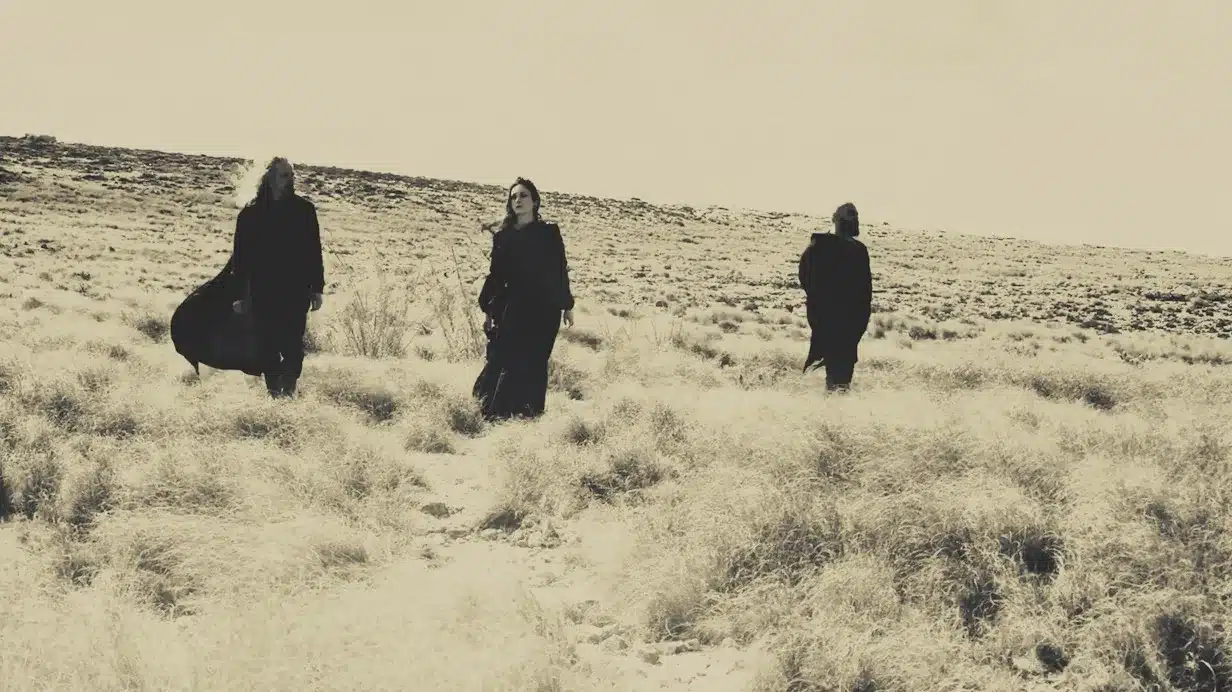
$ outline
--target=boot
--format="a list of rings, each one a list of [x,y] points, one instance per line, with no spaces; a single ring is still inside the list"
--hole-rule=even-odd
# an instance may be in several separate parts
[[[279,398],[284,396],[283,376],[281,374],[268,372],[264,374],[264,378],[268,394],[272,398]]]

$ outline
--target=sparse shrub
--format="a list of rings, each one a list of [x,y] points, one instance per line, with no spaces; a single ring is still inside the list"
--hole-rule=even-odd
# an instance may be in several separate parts
[[[29,520],[55,511],[55,505],[65,473],[63,465],[52,448],[35,448],[24,449],[14,464],[12,455],[9,464],[14,471],[14,507]]]
[[[439,420],[435,417],[415,419],[410,425],[404,441],[405,450],[432,454],[452,454],[458,451],[450,431],[452,426],[448,420]]]
[[[376,449],[367,445],[349,447],[336,468],[340,485],[351,499],[364,500],[377,493],[387,494],[396,492],[409,488],[425,488],[426,484],[421,473],[413,467],[398,461],[391,460]]]
[[[713,337],[700,337],[683,332],[674,332],[670,338],[671,345],[676,348],[696,355],[705,360],[711,360],[719,357],[722,353],[714,344],[710,343]]]
[[[1166,668],[1166,680],[1177,690],[1190,690],[1225,689],[1232,685],[1232,661],[1228,657],[1226,636],[1221,627],[1212,627],[1180,609],[1174,609],[1158,615],[1151,623],[1158,650]]]
[[[571,362],[559,356],[549,359],[548,368],[548,381],[550,390],[562,392],[568,395],[571,400],[585,400],[589,381],[588,373],[578,367]]]
[[[61,499],[64,506],[60,513],[62,518],[69,526],[79,530],[90,528],[96,520],[96,516],[115,507],[118,481],[112,465],[108,461],[102,460],[86,464],[82,470],[70,476],[66,487],[62,490]]]
[[[361,544],[352,542],[332,541],[325,541],[314,545],[313,550],[320,560],[321,566],[327,569],[332,568],[366,564],[369,560],[369,555],[365,547]]]
[[[1110,410],[1116,406],[1117,398],[1112,389],[1107,383],[1088,377],[1070,377],[1060,376],[1056,373],[1032,375],[1027,381],[1028,388],[1046,399],[1066,399],[1080,402],[1100,410]]]
[[[971,638],[978,638],[988,631],[1003,608],[1005,597],[994,576],[987,573],[978,573],[963,581],[958,598],[958,610],[964,627]]]
[[[201,588],[186,562],[187,556],[182,546],[177,545],[173,536],[138,530],[118,547],[110,562],[128,566],[127,574],[130,581],[130,592],[144,604],[171,618],[195,614],[197,610],[193,601]]]
[[[745,587],[760,579],[780,580],[787,586],[798,585],[805,575],[844,554],[839,515],[832,510],[817,513],[808,509],[789,507],[776,515],[766,516],[753,528],[753,539],[725,558],[725,574],[718,587],[723,592]]]
[[[560,333],[564,341],[584,347],[591,350],[598,350],[604,345],[604,338],[592,331],[576,327],[564,330]]]
[[[445,413],[450,427],[454,432],[469,437],[473,437],[480,434],[486,429],[487,425],[478,402],[470,398],[465,398],[458,396],[449,396],[445,402]]]
[[[605,429],[602,424],[575,417],[571,417],[567,422],[563,431],[563,437],[569,443],[574,445],[583,446],[598,444],[604,439]]]
[[[731,363],[734,367],[734,377],[740,386],[747,388],[765,388],[774,387],[788,378],[793,378],[800,373],[805,354],[801,353],[793,353],[781,348],[769,348],[759,351],[739,364]],[[722,359],[718,362],[721,368],[726,364]]]
[[[399,358],[406,354],[410,336],[414,323],[411,316],[411,303],[408,299],[384,287],[375,289],[356,288],[332,324],[341,339],[345,354],[369,358]]]
[[[138,507],[157,508],[170,512],[185,512],[201,514],[220,514],[232,510],[239,501],[239,490],[217,462],[197,459],[190,460],[181,455],[163,456],[157,461],[147,479],[134,490],[132,499]]]
[[[304,351],[306,355],[312,355],[322,353],[327,349],[329,336],[323,329],[314,324],[309,324],[306,329],[303,340]]]
[[[639,446],[622,446],[605,451],[602,463],[602,470],[583,473],[580,479],[581,485],[600,500],[607,501],[654,486],[665,478],[669,473],[657,458],[653,450]]]
[[[372,423],[385,423],[394,419],[401,409],[401,403],[394,393],[385,387],[361,382],[351,377],[345,377],[338,373],[329,373],[334,376],[323,377],[316,387],[325,399],[336,404],[355,408],[362,412]]]
[[[169,334],[169,318],[147,312],[125,315],[124,320],[140,333],[153,342],[163,342]]]
[[[268,409],[264,410],[250,409],[237,412],[234,417],[234,430],[241,437],[246,438],[261,439],[275,437],[285,437],[294,432],[294,424],[287,417]]]

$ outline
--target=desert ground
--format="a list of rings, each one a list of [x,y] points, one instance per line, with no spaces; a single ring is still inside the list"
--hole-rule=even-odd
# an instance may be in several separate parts
[[[0,690],[731,690],[811,692],[850,690],[1219,690],[1232,688],[1225,630],[1232,612],[1232,260],[1177,253],[1043,244],[894,227],[861,210],[875,277],[875,312],[850,394],[825,396],[821,373],[800,374],[808,340],[795,264],[812,231],[829,229],[825,217],[653,204],[544,192],[543,215],[560,223],[569,249],[578,324],[561,332],[553,358],[548,414],[539,421],[486,425],[468,397],[483,354],[475,296],[487,266],[482,223],[503,214],[503,187],[298,165],[298,190],[317,203],[326,251],[326,305],[310,318],[308,357],[297,400],[269,401],[258,379],[205,369],[199,378],[168,342],[169,315],[192,288],[221,270],[229,252],[244,161],[59,143],[49,137],[0,137]]]

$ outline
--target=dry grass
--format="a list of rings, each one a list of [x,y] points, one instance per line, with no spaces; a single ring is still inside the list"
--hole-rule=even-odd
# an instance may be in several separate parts
[[[549,414],[538,422],[485,426],[468,396],[481,348],[472,298],[485,264],[481,245],[425,232],[402,236],[397,226],[484,216],[465,191],[409,186],[414,203],[380,192],[397,187],[325,171],[308,180],[329,192],[321,216],[334,241],[326,308],[311,317],[311,351],[297,401],[269,401],[258,383],[231,373],[190,377],[166,339],[166,318],[187,287],[213,274],[227,246],[226,189],[191,197],[179,159],[114,153],[103,180],[149,176],[138,191],[62,175],[25,152],[0,212],[6,257],[0,300],[0,530],[0,689],[480,689],[1017,690],[1216,690],[1232,685],[1225,633],[1231,595],[1232,343],[1210,336],[982,318],[944,298],[875,315],[850,395],[826,397],[817,375],[799,375],[808,334],[798,311],[770,306],[765,293],[713,306],[658,284],[640,301],[636,266],[605,285],[595,238],[578,242],[578,326],[561,334],[552,365]],[[661,271],[686,272],[692,250],[725,248],[675,210],[641,209],[648,238],[683,232],[697,244],[660,240]],[[880,235],[869,238],[884,288],[932,276],[931,294],[956,274],[905,269],[909,254],[881,256]],[[570,241],[611,216],[600,201],[573,201]],[[1094,255],[1073,281],[1093,281],[1105,255]],[[1217,264],[1193,260],[1187,271],[1217,276]],[[1193,289],[1217,297],[1222,276]],[[185,218],[207,219],[195,235],[180,227]],[[712,285],[715,300],[742,292]],[[392,256],[402,244],[418,259]]]

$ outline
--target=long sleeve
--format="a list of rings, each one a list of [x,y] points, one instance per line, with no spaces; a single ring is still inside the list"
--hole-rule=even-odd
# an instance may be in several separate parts
[[[489,269],[478,297],[479,308],[486,314],[491,315],[493,303],[504,284],[501,246],[499,242],[498,234],[494,234],[492,240],[492,248],[489,260]]]
[[[243,209],[237,216],[233,242],[233,249],[228,264],[231,274],[234,278],[235,293],[233,298],[248,301],[251,297],[252,267],[252,259],[250,248],[250,222]]]
[[[563,237],[558,227],[553,226],[553,239],[556,244],[559,255],[560,286],[562,305],[562,310],[573,310],[575,303],[574,298],[572,294],[569,276],[569,269],[566,250],[564,244]]]
[[[806,298],[809,289],[810,255],[807,249],[801,254],[798,264],[798,280],[800,288],[806,292]]]
[[[319,222],[315,207],[309,203],[306,213],[306,220],[308,237],[307,258],[309,265],[308,269],[309,283],[308,289],[312,293],[323,293],[325,285],[323,255]]]
[[[233,248],[229,264],[231,275],[245,281],[248,277],[249,269],[247,264],[246,249],[247,244],[246,239],[247,224],[245,222],[244,212],[242,210],[237,216],[233,238]]]
[[[872,299],[873,292],[870,259],[867,249],[861,245],[858,260],[858,304],[859,315],[861,322],[862,331],[866,330],[871,317]]]

